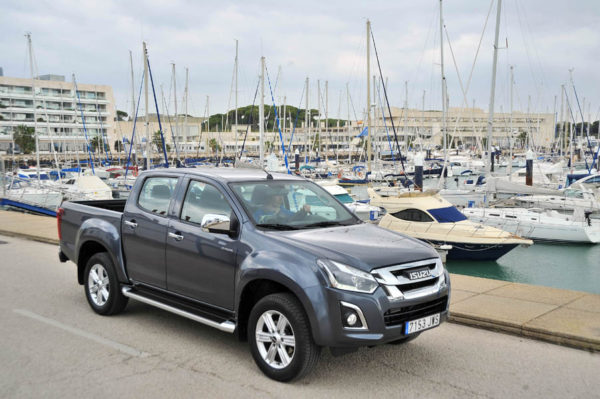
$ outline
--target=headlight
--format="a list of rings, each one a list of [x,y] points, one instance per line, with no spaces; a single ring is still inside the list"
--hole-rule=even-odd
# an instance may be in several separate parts
[[[367,293],[373,293],[378,286],[378,284],[374,277],[370,274],[349,266],[330,260],[318,260],[317,263],[326,273],[332,286],[339,289],[344,290]]]

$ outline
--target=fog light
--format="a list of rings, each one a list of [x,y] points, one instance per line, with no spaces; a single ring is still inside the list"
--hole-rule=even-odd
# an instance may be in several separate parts
[[[352,313],[347,316],[346,321],[349,326],[354,326],[358,320],[358,319],[355,313]]]
[[[367,327],[364,318],[360,309],[358,306],[345,302],[341,302],[341,318],[342,324],[344,328],[357,329],[366,329]]]

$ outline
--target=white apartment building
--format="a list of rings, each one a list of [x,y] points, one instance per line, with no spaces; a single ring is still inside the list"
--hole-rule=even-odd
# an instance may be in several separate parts
[[[176,124],[174,117],[160,116],[166,141],[173,152],[173,135],[180,151],[186,150],[188,155],[211,155],[210,140],[215,139],[226,155],[232,155],[238,148],[238,154],[246,135],[245,154],[258,156],[259,134],[255,125],[253,131],[247,130],[248,125],[238,125],[237,144],[236,136],[231,130],[226,132],[207,132],[205,121],[201,118],[188,117],[186,140],[184,144],[184,128],[183,117],[179,116]],[[319,153],[323,155],[326,150],[329,156],[336,154],[341,155],[355,154],[363,148],[365,136],[362,140],[356,137],[363,131],[366,121],[351,121],[350,126],[336,126],[326,129],[323,120],[319,129],[316,115],[312,115],[313,122],[311,128],[307,129],[302,121],[294,130],[292,125],[293,119],[289,118],[282,133],[287,152],[293,132],[292,152],[298,149],[302,155],[309,149],[316,153],[315,143],[319,143]],[[508,113],[495,113],[493,123],[493,144],[501,147],[508,146],[509,132],[512,132],[513,146],[518,137],[525,134],[535,147],[550,147],[554,138],[554,114],[545,114],[514,112],[512,116]],[[427,111],[391,107],[393,120],[399,144],[403,149],[420,144],[430,149],[443,143],[442,131],[442,112],[437,110]],[[453,138],[455,146],[460,144],[466,148],[473,147],[480,149],[487,132],[488,113],[478,108],[450,108],[447,113],[446,126],[449,143]],[[372,118],[373,143],[374,151],[383,154],[390,152],[390,147],[396,150],[391,120],[388,116],[384,121],[380,116]],[[266,129],[264,138],[266,151],[282,152],[278,129]],[[118,122],[118,128],[127,138],[131,136],[133,122]],[[139,117],[136,128],[138,140],[146,135],[144,117]],[[159,128],[155,115],[151,115],[148,128],[148,132],[156,132]]]
[[[20,125],[34,128],[38,134],[40,153],[49,153],[53,146],[57,152],[87,151],[84,126],[89,140],[95,137],[113,137],[115,110],[113,92],[111,86],[78,83],[79,99],[76,94],[73,82],[66,82],[63,75],[43,75],[34,80],[0,76],[0,150],[11,152],[13,147],[12,135],[15,128]]]

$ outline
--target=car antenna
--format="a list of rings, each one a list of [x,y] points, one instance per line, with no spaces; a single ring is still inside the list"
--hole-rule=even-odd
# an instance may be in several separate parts
[[[273,176],[265,169],[262,170],[266,173],[267,177],[266,176],[267,180],[273,180]]]

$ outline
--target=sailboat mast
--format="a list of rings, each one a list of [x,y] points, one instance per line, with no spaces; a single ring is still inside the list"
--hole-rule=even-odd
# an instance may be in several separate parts
[[[371,129],[371,102],[370,61],[370,32],[371,28],[370,24],[370,20],[367,19],[366,28],[366,37],[367,41],[366,46],[366,61],[367,63],[366,68],[367,91],[366,96],[367,102],[366,101],[367,122],[367,172],[370,173],[371,171],[371,155],[372,157],[371,138],[372,134]]]
[[[495,95],[496,77],[498,50],[498,43],[500,23],[501,9],[502,0],[498,0],[497,9],[495,35],[493,59],[492,79],[489,105],[487,129],[487,141],[486,145],[487,149],[486,166],[486,174],[490,174],[492,170],[492,159],[493,155],[491,150],[492,146],[491,144],[492,140],[493,128],[494,106]]]
[[[351,163],[351,140],[350,135],[351,137],[350,118],[350,99],[349,88],[349,84],[347,81],[346,85],[347,103],[347,133],[348,137],[347,141],[348,149],[348,161],[350,165]]]
[[[172,78],[174,94],[174,108],[175,128],[175,132],[174,137],[178,137],[179,135],[178,120],[177,97],[177,93],[176,74],[176,68],[175,63],[172,63]],[[177,145],[177,142],[172,144]]]
[[[136,117],[136,104],[135,97],[134,78],[133,63],[132,56],[132,52],[130,49],[129,53],[130,57],[130,62],[131,84],[131,111],[130,116],[131,114],[131,120]],[[131,143],[130,141],[130,146],[134,146],[135,149],[135,146],[133,139]]]
[[[443,22],[443,15],[442,0],[440,0],[440,50],[441,64],[442,104],[442,133],[443,141],[444,159],[443,174],[447,173],[446,172],[447,162],[447,137],[446,126],[447,112],[446,108],[447,102],[446,83],[446,79],[444,69],[444,48],[443,31],[444,27]]]
[[[186,71],[185,90],[185,114],[184,118],[183,139],[183,143],[184,161],[187,157],[187,153],[188,131],[188,112],[189,90],[189,70],[186,66],[185,71]]]
[[[310,135],[310,121],[309,98],[309,79],[307,76],[306,81],[306,94],[305,105],[305,128],[307,133],[306,140],[305,153],[308,157],[308,161],[310,158],[310,142],[311,144]]]
[[[511,64],[510,69],[510,112],[509,135],[509,156],[507,168],[507,172],[509,181],[511,181],[512,167],[513,142],[513,99],[514,77],[514,68]]]
[[[261,79],[260,77],[261,85],[260,103],[259,110],[259,164],[262,169],[264,166],[264,126],[265,122],[264,115],[264,84],[265,62],[265,58],[264,55],[261,59]]]
[[[30,66],[30,70],[32,82],[33,110],[34,128],[35,143],[36,155],[36,172],[38,183],[40,183],[40,168],[39,145],[39,137],[37,129],[36,101],[36,97],[35,80],[33,59],[31,37],[31,33],[26,34],[27,39],[29,60]]]
[[[236,40],[235,70],[235,124],[234,128],[235,146],[234,165],[235,163],[235,156],[237,156],[238,150],[238,40]]]
[[[149,124],[148,87],[148,82],[149,78],[148,71],[148,64],[146,44],[147,43],[143,42],[143,51],[144,73],[144,77],[145,115],[146,145],[145,157],[146,159],[146,168],[149,169],[151,168],[152,154],[152,139],[149,128]]]

